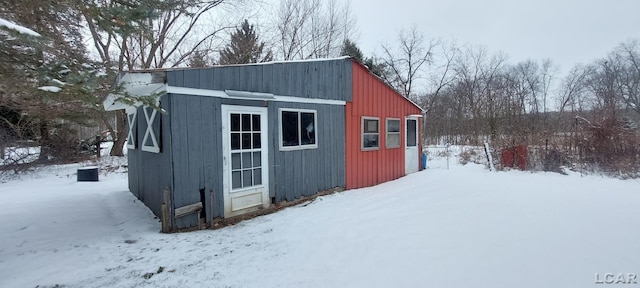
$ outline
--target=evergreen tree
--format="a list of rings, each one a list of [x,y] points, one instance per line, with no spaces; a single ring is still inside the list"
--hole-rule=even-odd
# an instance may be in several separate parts
[[[385,64],[384,63],[380,63],[372,57],[367,57],[369,58],[366,58],[363,64],[368,67],[371,72],[386,82],[389,83],[389,81],[387,81],[387,75],[389,74],[389,70]]]
[[[11,114],[0,115],[0,121],[4,121],[13,131],[7,131],[25,140],[37,138],[41,147],[40,159],[47,160],[52,156],[58,159],[74,156],[73,150],[76,143],[75,132],[64,135],[61,131],[71,131],[69,123],[84,125],[93,124],[91,120],[98,109],[94,92],[100,81],[99,72],[88,59],[85,46],[82,40],[82,28],[79,24],[80,16],[77,10],[72,9],[69,1],[29,1],[7,0],[0,3],[0,18],[16,22],[40,34],[39,36],[21,33],[14,29],[1,29],[0,34],[0,45],[2,49],[0,56],[0,106],[7,110],[20,112],[20,116],[30,120],[3,117]]]
[[[231,34],[231,40],[227,47],[220,51],[220,55],[219,64],[223,65],[265,62],[272,60],[272,52],[269,50],[265,53],[265,43],[259,41],[258,36],[254,28],[254,26],[249,24],[248,20],[245,19],[240,28]]]
[[[362,52],[357,46],[355,43],[348,39],[345,39],[342,46],[341,51],[341,55],[344,56],[349,56],[361,63],[364,63],[364,57]]]
[[[378,63],[373,57],[369,57],[365,58],[362,52],[355,43],[348,39],[345,39],[342,46],[341,51],[341,56],[349,56],[368,67],[371,72],[376,75],[382,79],[385,79],[386,67],[383,63]]]
[[[198,68],[210,66],[210,64],[207,58],[205,53],[199,50],[193,53],[189,58],[188,66],[194,68]]]

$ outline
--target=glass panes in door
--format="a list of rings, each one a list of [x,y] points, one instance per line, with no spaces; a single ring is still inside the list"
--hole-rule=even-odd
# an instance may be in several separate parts
[[[230,113],[231,170],[232,188],[233,190],[262,185],[262,154],[261,131],[260,123],[261,115],[248,113]]]

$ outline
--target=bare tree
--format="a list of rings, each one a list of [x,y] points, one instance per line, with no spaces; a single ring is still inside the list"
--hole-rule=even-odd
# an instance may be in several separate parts
[[[274,25],[277,32],[277,44],[275,45],[283,60],[318,58],[323,58],[335,56],[339,54],[343,41],[348,38],[353,31],[355,24],[355,19],[352,13],[348,2],[341,7],[336,0],[330,0],[325,2],[318,0],[281,0]]]
[[[584,65],[576,64],[567,74],[560,84],[558,98],[559,104],[558,111],[561,113],[565,112],[569,107],[573,111],[581,109],[582,105],[581,97],[585,90],[586,81],[589,71]]]
[[[617,69],[618,73],[616,81],[616,90],[620,97],[626,104],[630,108],[640,114],[640,43],[637,41],[631,41],[622,44],[615,50],[610,57],[616,61],[613,62],[620,66]]]
[[[411,98],[415,98],[414,91],[416,81],[425,77],[425,70],[429,64],[433,61],[433,50],[439,42],[435,39],[431,39],[426,43],[427,39],[414,26],[408,30],[401,29],[398,34],[398,50],[393,50],[392,46],[382,45],[383,53],[383,63],[389,70],[389,74],[384,76],[385,80],[406,97]]]
[[[613,57],[609,57],[597,61],[591,65],[589,76],[587,80],[587,86],[591,95],[589,99],[592,102],[590,108],[594,110],[594,112],[599,112],[601,117],[613,120],[617,118],[618,109],[621,107],[620,103],[622,100],[618,94],[618,81],[621,69],[621,64],[617,58]]]
[[[455,79],[453,76],[453,67],[454,61],[460,51],[455,42],[448,43],[444,42],[440,42],[437,46],[439,53],[435,53],[432,68],[428,73],[428,90],[427,94],[419,98],[418,102],[428,116],[434,105],[443,91],[453,83]]]
[[[189,59],[197,52],[214,51],[210,43],[221,31],[235,25],[214,24],[203,25],[204,21],[211,18],[213,12],[224,4],[234,4],[235,0],[173,0],[169,1],[155,0],[96,0],[88,3],[79,0],[77,7],[81,12],[92,39],[95,48],[108,73],[112,74],[126,70],[169,67],[174,67],[188,64]],[[110,155],[123,155],[122,148],[126,139],[126,114],[120,110],[117,115],[117,125],[120,129],[116,133],[109,123],[105,123],[116,139]]]

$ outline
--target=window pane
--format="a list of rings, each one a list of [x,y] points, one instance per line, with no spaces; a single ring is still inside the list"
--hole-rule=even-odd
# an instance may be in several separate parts
[[[254,181],[254,185],[262,185],[262,169],[258,168],[259,169],[254,169],[253,172]]]
[[[231,131],[240,131],[240,115],[238,114],[231,114]]]
[[[298,112],[282,111],[282,128],[282,140],[283,146],[295,146],[299,145],[298,133],[299,129],[298,116]]]
[[[363,135],[363,147],[366,148],[374,148],[378,147],[378,134],[365,134],[367,135]]]
[[[241,123],[242,127],[242,131],[251,131],[251,115],[249,114],[242,114],[242,119]]]
[[[252,143],[251,144],[252,138],[252,133],[242,133],[242,149],[251,149]]]
[[[252,158],[251,152],[245,152],[243,153],[242,154],[242,167],[243,169],[252,168]]]
[[[400,132],[400,120],[387,120],[387,132]]]
[[[400,146],[400,134],[398,133],[394,133],[392,134],[387,134],[386,141],[386,147],[391,148],[396,148]]]
[[[232,168],[233,170],[240,169],[241,169],[241,157],[240,153],[233,153],[231,156]]]
[[[260,167],[261,165],[261,152],[253,152],[253,167]]]
[[[260,115],[252,115],[252,123],[253,131],[261,131],[260,122]]]
[[[315,118],[314,113],[301,113],[301,123],[302,121],[301,130],[301,145],[307,145],[316,143],[315,134],[316,129],[315,122]]]
[[[253,133],[253,149],[257,149],[261,148],[261,134],[259,133]]]
[[[417,141],[416,132],[417,121],[415,120],[407,120],[407,146],[412,147],[417,145]]]
[[[378,120],[370,119],[364,119],[364,133],[378,133]]]
[[[248,170],[244,170],[242,171],[243,183],[242,182],[243,187],[247,187],[252,186],[252,177],[253,179],[252,170],[250,169]]]
[[[231,149],[234,150],[239,150],[241,146],[240,143],[240,133],[231,133]]]
[[[232,172],[232,189],[242,188],[241,175],[241,171],[234,171],[236,172]]]

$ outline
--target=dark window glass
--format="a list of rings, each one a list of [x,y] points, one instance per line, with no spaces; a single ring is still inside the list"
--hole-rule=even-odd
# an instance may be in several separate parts
[[[232,173],[232,189],[242,188],[241,175],[242,174],[241,171],[235,171],[233,172]]]
[[[242,122],[241,120],[242,131],[251,131],[251,115],[249,114],[242,114]]]
[[[253,167],[260,167],[261,165],[261,152],[253,152]]]
[[[252,143],[252,133],[242,133],[242,149],[251,149]]]
[[[231,133],[231,149],[234,150],[239,150],[241,146],[240,141],[240,133]]]
[[[282,120],[281,126],[282,132],[282,140],[283,146],[296,146],[300,145],[298,135],[299,128],[298,117],[298,112],[283,111],[281,116]]]
[[[407,145],[408,147],[412,147],[417,145],[416,129],[417,125],[417,121],[415,120],[407,120]]]
[[[252,115],[252,125],[253,131],[261,131],[260,122],[260,115]]]
[[[246,152],[242,153],[242,168],[244,169],[248,168],[252,168],[252,157],[251,152]]]
[[[362,148],[375,148],[379,147],[379,120],[375,119],[362,119]]]
[[[386,124],[386,148],[396,148],[400,147],[400,120],[392,119],[387,119]]]
[[[363,135],[363,148],[374,148],[378,147],[378,134],[367,134]]]
[[[260,168],[258,168],[253,170],[254,184],[255,185],[262,185],[262,169]]]
[[[240,153],[234,153],[231,155],[232,161],[232,170],[241,169],[241,157]]]
[[[302,112],[301,115],[301,120],[302,124],[300,128],[301,128],[301,145],[307,145],[316,143],[316,136],[315,138],[316,129],[314,113],[306,113]]]
[[[259,133],[253,133],[253,149],[260,149],[261,147],[261,134]]]
[[[243,181],[242,185],[243,187],[247,187],[252,186],[252,177],[253,179],[252,170],[250,169],[248,170],[243,170],[242,173]]]
[[[372,119],[364,119],[364,133],[378,133],[378,120]]]
[[[231,131],[240,131],[240,115],[238,114],[231,114]]]
[[[400,120],[387,120],[387,132],[400,132]]]

